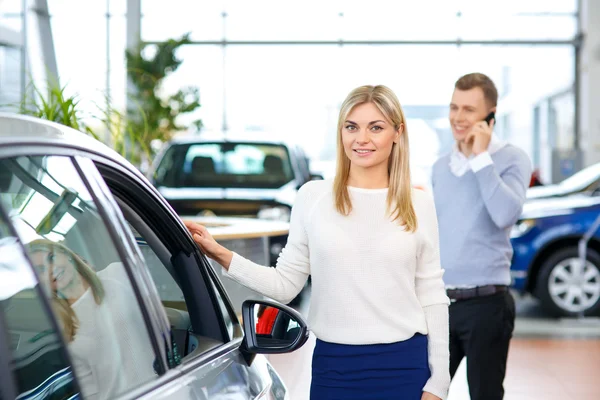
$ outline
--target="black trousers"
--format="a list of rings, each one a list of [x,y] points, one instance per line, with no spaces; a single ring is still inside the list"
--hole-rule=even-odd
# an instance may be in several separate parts
[[[467,376],[471,400],[501,400],[504,396],[503,382],[505,377],[507,358],[510,340],[514,329],[515,313],[515,305],[513,296],[508,292],[488,296],[456,301],[451,303],[449,310],[450,328],[450,373],[453,377],[462,359],[466,356],[467,366]]]

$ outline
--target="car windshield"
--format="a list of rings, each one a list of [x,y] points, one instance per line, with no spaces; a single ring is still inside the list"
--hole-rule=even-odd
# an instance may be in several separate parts
[[[567,192],[577,191],[585,189],[597,180],[600,179],[600,163],[598,163],[582,170],[576,173],[570,177],[566,179],[559,184],[561,189]]]
[[[173,145],[168,149],[157,168],[154,175],[155,185],[175,188],[180,187],[233,188],[279,188],[294,179],[290,158],[286,147],[281,145],[258,143],[201,143]]]

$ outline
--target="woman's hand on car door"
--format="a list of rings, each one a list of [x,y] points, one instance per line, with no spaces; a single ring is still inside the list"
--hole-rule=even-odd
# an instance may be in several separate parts
[[[194,240],[206,256],[214,260],[228,270],[234,253],[217,243],[213,236],[208,231],[205,226],[195,222],[187,220],[183,220],[185,225],[192,235]]]

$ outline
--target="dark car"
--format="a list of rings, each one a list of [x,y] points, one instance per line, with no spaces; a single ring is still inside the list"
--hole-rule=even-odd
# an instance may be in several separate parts
[[[565,197],[542,199],[526,203],[521,218],[512,230],[511,234],[514,253],[511,270],[514,288],[520,291],[531,293],[538,298],[546,309],[557,316],[600,315],[600,232],[595,232],[587,245],[585,265],[580,262],[578,246],[580,240],[592,226],[600,214],[600,197],[580,194]]]
[[[148,180],[129,163],[104,145],[81,133],[57,124],[10,114],[0,114],[0,361],[0,399],[140,398],[145,399],[289,399],[286,387],[262,353],[279,353],[293,351],[305,343],[308,332],[302,317],[292,309],[271,301],[247,301],[243,306],[243,323],[239,322],[219,279],[175,212]],[[271,331],[257,334],[258,312],[266,306],[279,310]]]
[[[149,174],[150,179],[179,215],[206,215],[248,217],[289,221],[291,209],[299,188],[308,181],[321,178],[311,174],[307,157],[301,147],[274,140],[245,139],[237,140],[228,135],[227,139],[216,139],[196,137],[175,140],[166,144],[156,158]],[[287,236],[273,237],[270,242],[271,264],[274,265],[282,248],[287,240]]]
[[[527,190],[527,201],[536,199],[562,197],[568,196],[579,193],[595,194],[600,188],[600,163],[598,163],[583,169],[557,184],[532,187]]]

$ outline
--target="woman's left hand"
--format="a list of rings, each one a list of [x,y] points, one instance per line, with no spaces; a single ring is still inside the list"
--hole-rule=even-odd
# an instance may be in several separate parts
[[[428,392],[423,392],[423,394],[421,400],[440,400],[442,399]]]

